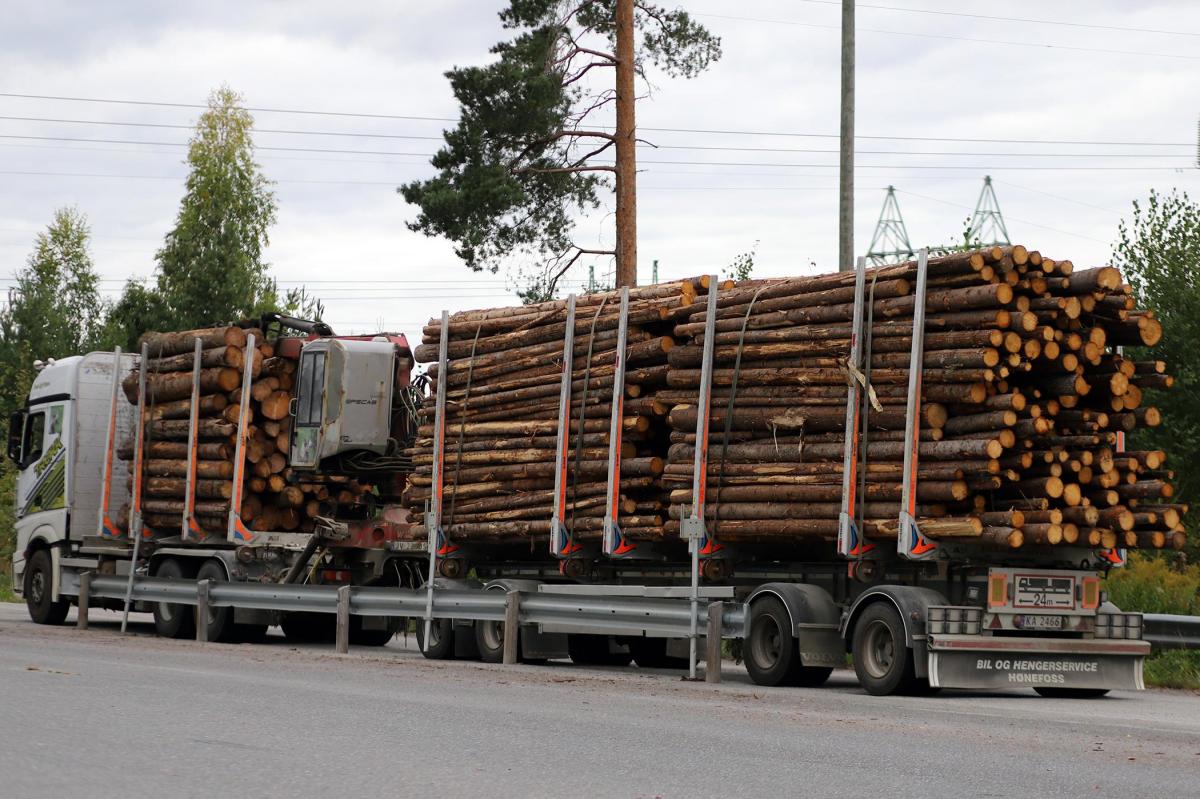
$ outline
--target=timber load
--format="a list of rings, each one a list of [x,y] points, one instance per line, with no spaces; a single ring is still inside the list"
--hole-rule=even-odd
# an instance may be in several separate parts
[[[253,531],[311,532],[317,516],[331,516],[334,506],[363,504],[370,487],[345,477],[293,473],[288,464],[291,430],[290,402],[294,395],[297,361],[278,356],[260,329],[229,326],[179,332],[150,332],[139,341],[147,347],[145,404],[143,410],[143,519],[148,530],[167,538],[182,533],[187,502],[189,458],[196,339],[200,340],[194,486],[194,517],[203,538],[225,538],[234,489],[236,457],[243,390],[249,392],[245,424],[240,519]],[[127,401],[137,406],[140,380],[140,364],[121,383]],[[117,454],[133,468],[135,441],[121,441]],[[250,385],[242,385],[249,364]],[[256,342],[252,350],[247,347],[251,334]]]
[[[1133,360],[1122,349],[1154,347],[1163,331],[1152,310],[1136,309],[1131,288],[1113,267],[1082,269],[1016,244],[929,258],[924,310],[914,514],[925,538],[962,547],[1015,554],[1057,547],[1181,549],[1187,541],[1163,453],[1125,447],[1125,438],[1162,420],[1146,396],[1173,383],[1163,362]],[[910,262],[866,271],[860,362],[851,361],[856,290],[854,272],[743,282],[718,286],[712,348],[705,507],[706,529],[719,543],[807,547],[836,541],[842,506],[848,396],[855,384],[862,398],[857,467],[858,522],[868,545],[895,546],[902,492],[914,316],[917,306],[917,263]],[[450,315],[444,457],[443,530],[451,540],[544,543],[549,535],[566,301]],[[707,324],[707,284],[694,280],[631,289],[620,495],[622,528],[669,548],[680,546],[680,530],[690,508]],[[604,515],[616,326],[615,291],[578,298],[572,378],[567,519],[577,538],[599,537]],[[431,497],[434,390],[422,409],[423,426],[410,454],[417,465],[405,497],[419,511]],[[437,362],[441,320],[431,320],[415,358],[427,364]]]
[[[915,481],[917,524],[926,539],[1004,551],[1038,547],[1181,548],[1186,540],[1180,519],[1186,508],[1172,502],[1173,491],[1161,452],[1122,451],[1125,437],[1140,427],[1160,424],[1158,409],[1145,404],[1144,390],[1172,385],[1162,362],[1140,363],[1120,353],[1123,346],[1152,347],[1163,333],[1152,311],[1136,309],[1130,288],[1112,266],[1080,270],[1019,245],[931,258],[928,262]],[[858,516],[867,545],[896,541],[902,487],[917,264],[912,262],[867,271],[861,363],[850,363],[855,273],[748,282],[719,296],[714,335],[706,516],[708,529],[719,542],[759,542],[798,538],[837,539],[842,496],[848,381],[864,387],[858,460]],[[697,311],[674,328],[680,343],[669,354],[668,388],[657,397],[673,406],[668,418],[673,432],[662,481],[672,488],[666,535],[678,534],[682,507],[690,505],[706,315]]]
[[[409,454],[415,466],[403,499],[410,507],[420,511],[431,498],[436,386],[445,380],[443,531],[454,540],[506,543],[545,542],[549,537],[555,482],[555,458],[569,307],[564,299],[526,306],[463,312],[449,315],[446,375],[438,371],[441,319],[431,319],[413,356],[429,365],[430,393],[419,413],[421,424]],[[665,462],[670,407],[658,401],[655,393],[666,387],[669,353],[675,344],[672,327],[689,315],[709,288],[708,277],[631,289],[628,304],[619,447],[620,473],[617,520],[628,540],[662,541],[668,508],[661,477]],[[607,506],[606,490],[621,314],[619,291],[588,294],[577,298],[574,313],[565,495],[566,525],[581,542],[600,538]],[[418,526],[413,534],[424,538],[426,529]]]

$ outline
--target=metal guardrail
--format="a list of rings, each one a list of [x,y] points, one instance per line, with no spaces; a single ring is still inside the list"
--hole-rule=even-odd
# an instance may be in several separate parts
[[[1200,649],[1200,617],[1170,614],[1143,614],[1143,638],[1150,643],[1155,650],[1180,649]]]
[[[692,625],[691,604],[685,599],[632,596],[576,595],[551,593],[509,592],[518,594],[518,619],[521,624],[536,625],[549,632],[583,632],[687,639],[693,629],[705,630],[708,626],[708,603],[699,605],[695,629]],[[208,584],[207,602],[210,606],[294,612],[339,613],[339,595],[348,595],[349,615],[424,618],[428,596],[425,590],[378,587],[212,582]],[[504,622],[509,599],[504,591],[434,589],[432,618]],[[133,582],[132,601],[198,605],[200,582],[149,577],[137,577]],[[721,638],[736,638],[745,636],[746,612],[742,604],[722,602]],[[92,598],[125,599],[126,578],[92,575],[88,594]]]

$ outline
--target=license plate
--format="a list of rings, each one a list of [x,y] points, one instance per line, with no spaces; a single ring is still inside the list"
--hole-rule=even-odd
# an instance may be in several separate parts
[[[1020,629],[1037,630],[1059,630],[1063,629],[1063,616],[1039,615],[1025,615],[1016,617],[1017,625]]]
[[[1015,578],[1015,586],[1014,607],[1033,608],[1055,608],[1072,609],[1075,605],[1075,578],[1068,577],[1017,574]]]

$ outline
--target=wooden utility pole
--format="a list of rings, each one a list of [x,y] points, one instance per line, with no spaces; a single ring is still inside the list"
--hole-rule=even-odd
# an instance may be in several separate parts
[[[616,236],[617,247],[616,287],[634,287],[637,283],[636,143],[635,104],[634,0],[617,0],[616,5]]]
[[[840,152],[839,219],[839,247],[838,270],[851,272],[854,268],[854,165],[855,129],[855,0],[842,0],[842,16]]]

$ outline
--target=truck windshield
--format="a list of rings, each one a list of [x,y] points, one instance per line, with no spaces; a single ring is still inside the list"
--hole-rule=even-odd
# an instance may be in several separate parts
[[[321,424],[323,400],[326,352],[322,351],[312,351],[303,353],[301,362],[296,420],[296,425],[300,427],[315,427]]]

